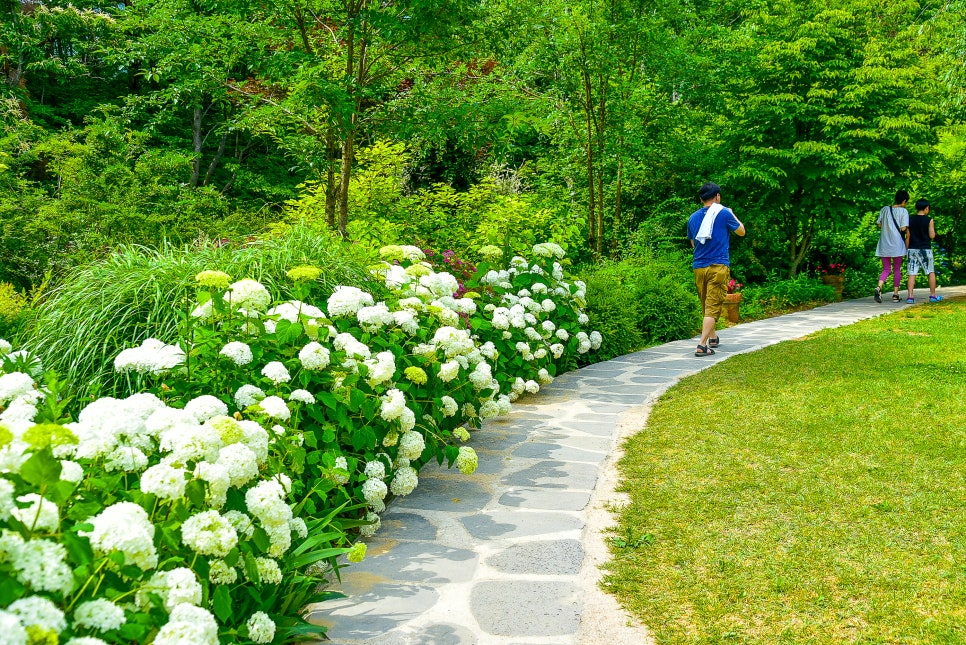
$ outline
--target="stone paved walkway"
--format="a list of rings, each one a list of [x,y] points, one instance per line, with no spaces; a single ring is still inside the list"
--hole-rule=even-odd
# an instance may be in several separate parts
[[[607,559],[602,534],[611,521],[606,510],[615,477],[614,466],[622,437],[643,427],[650,404],[679,379],[737,354],[908,307],[905,303],[873,303],[871,297],[732,327],[721,332],[721,346],[715,357],[695,358],[695,340],[672,342],[562,375],[539,393],[516,404],[507,418],[487,421],[471,441],[479,456],[479,469],[472,477],[430,465],[421,470],[419,487],[411,495],[395,500],[384,516],[382,530],[369,542],[366,560],[343,570],[343,583],[335,588],[347,597],[318,605],[309,620],[327,625],[332,645],[547,645],[644,643],[647,630],[630,625],[614,600],[598,589],[599,563]],[[940,289],[945,297],[966,295],[966,287]]]

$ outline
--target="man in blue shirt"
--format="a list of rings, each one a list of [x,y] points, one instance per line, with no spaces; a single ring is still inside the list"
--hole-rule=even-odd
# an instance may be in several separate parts
[[[691,215],[688,222],[688,236],[694,249],[693,256],[693,265],[698,293],[701,301],[703,315],[702,334],[694,356],[709,356],[720,343],[715,330],[716,321],[720,316],[730,276],[729,242],[731,230],[741,237],[745,235],[745,228],[730,209],[721,206],[721,187],[710,181],[701,186],[698,194],[704,206]]]

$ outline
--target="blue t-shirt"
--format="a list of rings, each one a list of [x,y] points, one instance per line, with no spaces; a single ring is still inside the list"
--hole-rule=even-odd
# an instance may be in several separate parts
[[[703,268],[715,264],[730,266],[729,245],[730,232],[735,230],[741,225],[730,209],[724,208],[716,215],[712,230],[711,238],[702,244],[694,239],[697,234],[708,207],[702,207],[692,214],[688,221],[688,238],[694,242],[693,268]]]

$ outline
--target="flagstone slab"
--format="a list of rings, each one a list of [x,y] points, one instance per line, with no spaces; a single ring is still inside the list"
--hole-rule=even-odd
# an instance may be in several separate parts
[[[478,583],[471,592],[471,610],[478,623],[484,631],[494,635],[518,637],[563,635],[575,633],[579,624],[581,606],[575,585],[567,582],[494,581]]]
[[[513,545],[486,559],[485,565],[504,573],[520,575],[524,574],[545,575],[577,575],[582,565],[585,553],[580,540],[565,540],[539,541]]]
[[[493,540],[558,534],[579,531],[585,523],[575,515],[556,512],[500,511],[488,511],[483,513],[462,518],[461,522],[469,533],[477,539]]]

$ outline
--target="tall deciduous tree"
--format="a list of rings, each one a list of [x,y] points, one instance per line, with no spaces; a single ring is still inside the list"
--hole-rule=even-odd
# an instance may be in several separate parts
[[[937,115],[935,76],[928,56],[930,45],[919,37],[919,2],[885,4],[872,0],[776,0],[742,12],[742,23],[717,45],[733,64],[721,78],[728,91],[719,102],[728,118],[721,134],[725,142],[719,158],[723,173],[758,201],[759,225],[777,227],[785,238],[787,267],[792,277],[806,258],[818,230],[846,221],[850,215],[891,197],[899,182],[909,182],[935,140],[933,126]]]

